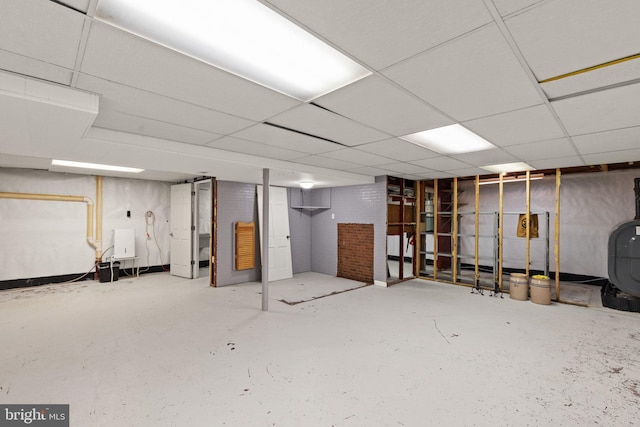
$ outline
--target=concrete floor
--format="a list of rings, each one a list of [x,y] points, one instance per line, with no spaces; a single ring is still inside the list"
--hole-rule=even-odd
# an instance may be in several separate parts
[[[457,426],[638,425],[640,418],[640,315],[600,308],[553,304],[549,306],[471,294],[469,288],[414,279],[388,288],[369,286],[291,306],[277,300],[277,295],[293,295],[305,286],[312,297],[328,291],[313,291],[313,283],[331,282],[334,289],[349,289],[353,284],[313,273],[300,274],[291,281],[271,284],[270,312],[262,312],[259,282],[216,289],[207,286],[207,279],[186,280],[159,273],[111,283],[86,282],[0,292],[0,401],[4,403],[70,404],[71,426]]]

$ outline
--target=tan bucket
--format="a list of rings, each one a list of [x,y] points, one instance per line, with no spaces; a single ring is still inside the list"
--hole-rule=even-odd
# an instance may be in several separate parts
[[[529,292],[528,278],[525,274],[521,273],[511,273],[509,283],[509,290],[510,298],[516,300],[527,301]]]
[[[533,275],[530,284],[531,300],[533,303],[547,305],[551,304],[551,286],[549,277],[542,275]]]

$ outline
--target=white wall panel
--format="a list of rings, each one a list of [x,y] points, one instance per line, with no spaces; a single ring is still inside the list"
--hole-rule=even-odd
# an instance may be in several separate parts
[[[0,257],[2,264],[0,271],[0,281],[80,273],[89,271],[93,266],[96,251],[86,241],[86,203],[0,199],[0,233],[2,240],[0,247]],[[118,228],[134,228],[136,236],[136,252],[140,258],[140,266],[161,265],[160,252],[154,240],[146,240],[145,212],[152,211],[155,215],[155,232],[158,244],[162,250],[163,263],[168,263],[169,184],[161,182],[105,177],[103,181],[103,250],[112,245],[112,230]],[[95,202],[95,177],[82,175],[54,173],[50,172],[0,168],[0,192],[37,193],[88,196]],[[131,218],[126,217],[127,210],[131,211]],[[149,247],[148,257],[145,242]]]

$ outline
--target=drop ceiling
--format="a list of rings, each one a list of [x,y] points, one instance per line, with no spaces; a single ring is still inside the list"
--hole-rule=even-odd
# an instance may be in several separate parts
[[[308,102],[301,102],[95,19],[97,0],[3,0],[0,4],[0,140],[0,167],[50,169],[51,158],[145,168],[138,178],[174,181],[205,175],[241,182],[261,182],[263,167],[271,170],[273,185],[292,185],[308,179],[323,187],[372,183],[376,175],[390,174],[419,180],[483,174],[482,166],[503,162],[525,162],[538,169],[640,161],[640,24],[640,2],[633,0],[610,2],[578,0],[462,0],[412,0],[397,2],[382,0],[263,0],[264,4],[372,71],[367,77]],[[457,123],[461,124],[497,146],[489,151],[444,156],[400,139],[404,135]]]

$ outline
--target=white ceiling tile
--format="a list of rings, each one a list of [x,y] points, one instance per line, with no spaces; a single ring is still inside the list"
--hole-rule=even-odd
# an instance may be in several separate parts
[[[387,164],[380,166],[381,168],[392,171],[396,173],[417,174],[424,172],[427,168],[409,163],[400,162],[398,163],[393,163]]]
[[[468,121],[461,123],[466,127],[483,137],[495,145],[502,147],[530,142],[563,137],[564,133],[546,105],[540,105],[533,107],[525,108],[475,120]]]
[[[312,135],[324,138],[350,146],[357,145],[378,140],[387,139],[388,135],[321,108],[308,104],[304,104],[276,116],[268,120],[269,122]]]
[[[17,54],[70,69],[73,69],[80,42],[80,37],[84,23],[85,16],[51,1],[31,0],[1,0],[0,5],[0,48]]]
[[[440,154],[435,152],[403,140],[397,139],[390,139],[361,145],[354,148],[362,151],[375,154],[392,159],[400,161],[407,161],[441,156]]]
[[[552,102],[552,106],[564,124],[570,135],[579,135],[640,125],[640,83],[616,88]]]
[[[443,171],[451,171],[449,170],[468,168],[470,164],[453,158],[445,156],[439,157],[413,161],[411,163],[422,167],[434,170]]]
[[[131,115],[114,111],[101,111],[94,122],[93,126],[98,127],[146,136],[150,136],[170,140],[199,145],[203,145],[214,140],[219,138],[221,135],[216,134],[173,124]]]
[[[422,179],[444,179],[451,178],[457,175],[451,172],[434,171],[432,170],[427,172],[416,174]]]
[[[24,56],[16,54],[0,49],[0,69],[35,78],[66,85],[70,85],[72,77],[72,72],[62,67]]]
[[[579,155],[576,151],[571,143],[565,138],[546,141],[534,142],[506,147],[505,150],[511,153],[520,160],[530,164],[531,161],[557,158],[562,157],[569,157]]]
[[[216,148],[224,150],[275,159],[284,160],[290,160],[303,157],[307,154],[299,152],[271,146],[241,139],[229,137],[223,137],[206,145],[212,148]]]
[[[481,26],[491,21],[491,16],[481,1],[469,0],[459,0],[454,2],[443,0],[406,0],[401,2],[360,0],[326,0],[319,2],[312,0],[267,0],[287,15],[291,16],[373,68],[381,69]]]
[[[463,177],[467,177],[479,175],[485,175],[490,174],[486,170],[479,168],[466,168],[464,169],[456,169],[448,171],[450,173],[456,175],[454,176]]]
[[[368,167],[361,167],[349,170],[349,172],[365,175],[372,176],[378,176],[389,175],[393,173],[394,172],[386,169],[385,169],[374,167],[366,166]]]
[[[290,149],[310,154],[318,154],[343,149],[344,146],[327,141],[273,126],[262,124],[258,124],[251,127],[235,133],[233,136],[240,138],[283,148]]]
[[[587,165],[616,163],[640,161],[640,148],[635,149],[618,151],[614,151],[603,153],[587,154],[583,156]]]
[[[502,149],[497,148],[495,149],[484,150],[470,153],[466,153],[450,156],[466,163],[476,166],[484,166],[490,164],[510,163],[518,160],[512,155]]]
[[[317,104],[350,118],[395,136],[401,136],[433,128],[453,124],[451,120],[415,97],[407,93],[379,76],[373,75],[324,96],[314,101]]]
[[[291,98],[154,43],[98,21],[93,21],[81,69],[84,73],[205,107],[230,114],[259,121],[292,107],[301,103]]]
[[[611,86],[631,82],[637,82],[640,78],[640,58],[597,69],[542,84],[541,86],[548,98],[552,99],[569,95],[573,95]]]
[[[296,163],[298,163],[330,169],[343,170],[343,171],[352,170],[362,166],[358,164],[337,159],[332,159],[324,157],[317,155],[313,155],[296,159]]]
[[[640,3],[636,0],[617,0],[613,2],[605,2],[597,0],[565,0],[543,2],[539,6],[508,18],[505,22],[527,62],[539,80],[541,80],[593,66],[639,53],[640,26],[637,21],[640,14]]]
[[[585,162],[581,158],[577,156],[569,156],[571,157],[556,158],[540,160],[534,160],[529,163],[529,165],[538,170],[545,169],[552,169],[570,167],[580,166],[584,166]]]
[[[604,153],[611,151],[617,151],[633,149],[640,147],[640,127],[634,127],[572,137],[573,141],[582,155],[587,154]]]
[[[322,154],[323,157],[342,160],[366,166],[376,166],[394,161],[391,159],[373,154],[364,152],[351,148],[347,148]]]
[[[382,73],[442,111],[460,121],[464,121],[543,103],[540,97],[496,25],[489,25],[465,36],[447,43],[392,67]]]
[[[177,124],[199,130],[221,134],[227,134],[249,126],[254,122],[249,120],[153,93],[82,74],[78,78],[77,87],[96,93],[101,94],[100,105],[100,111],[108,110],[160,121]]]

